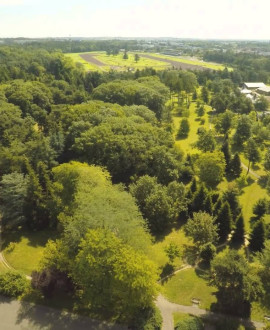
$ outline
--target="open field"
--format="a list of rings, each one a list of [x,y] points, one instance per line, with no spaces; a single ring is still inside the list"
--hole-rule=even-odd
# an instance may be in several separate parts
[[[174,56],[169,56],[160,54],[148,53],[137,53],[141,57],[137,63],[135,60],[135,52],[128,52],[128,59],[123,59],[123,53],[116,55],[108,55],[104,52],[90,52],[86,53],[76,53],[64,54],[76,62],[81,63],[87,71],[108,71],[112,69],[117,71],[136,70],[138,69],[141,70],[147,67],[151,67],[157,70],[162,70],[173,67],[182,69],[187,70],[204,70],[208,69],[213,70],[222,70],[226,67],[220,64],[204,62],[197,59],[183,58],[178,57]]]
[[[82,63],[87,71],[96,71],[94,70],[102,71],[106,71],[115,70],[119,71],[136,70],[138,69],[141,70],[147,67],[156,69],[157,70],[163,70],[170,67],[170,64],[160,60],[156,59],[151,59],[140,56],[140,58],[138,62],[135,61],[135,53],[128,53],[128,59],[123,59],[123,53],[116,55],[108,55],[104,52],[90,52],[86,53],[80,53],[64,54],[71,58],[76,62]]]
[[[44,231],[36,232],[9,233],[5,234],[5,238],[4,247],[3,253],[8,263],[14,268],[22,272],[27,275],[30,275],[33,270],[37,269],[43,253],[44,248],[49,238],[52,239],[55,237],[55,233],[48,230]]]
[[[160,60],[164,60],[169,63],[176,67],[184,69],[199,70],[207,69],[216,70],[224,70],[225,66],[221,64],[203,61],[196,58],[172,56],[168,55],[158,54],[153,53],[149,54],[140,53],[141,56],[146,56],[152,58],[157,58]],[[228,68],[229,71],[232,71],[232,68]]]
[[[213,293],[215,292],[215,288],[210,286],[205,278],[207,273],[193,269],[187,269],[180,272],[175,275],[166,282],[163,287],[163,292],[167,299],[172,302],[183,305],[192,305],[191,299],[195,298],[200,300],[200,307],[204,309],[210,309],[211,304],[215,302],[216,298]]]

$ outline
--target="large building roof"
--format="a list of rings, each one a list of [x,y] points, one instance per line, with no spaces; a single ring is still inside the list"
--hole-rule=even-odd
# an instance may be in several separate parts
[[[257,89],[258,92],[270,93],[270,86],[265,86],[267,85],[264,86]]]
[[[256,88],[260,88],[265,86],[265,84],[261,82],[245,82],[244,84],[246,88],[254,88],[252,89]]]

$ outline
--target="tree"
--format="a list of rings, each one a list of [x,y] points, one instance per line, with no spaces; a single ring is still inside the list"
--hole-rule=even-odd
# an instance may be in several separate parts
[[[267,110],[269,106],[269,102],[264,96],[260,96],[258,100],[257,99],[254,105],[256,110],[259,111],[265,111]]]
[[[243,144],[245,142],[250,138],[251,134],[251,125],[249,117],[246,115],[242,115],[238,120],[238,121],[235,134],[234,133],[233,139],[234,143],[239,147],[241,147]]]
[[[10,174],[3,175],[2,179],[0,183],[0,192],[1,206],[0,206],[2,217],[1,221],[3,225],[11,228],[16,226],[21,225],[25,222],[25,218],[23,212],[24,201],[26,197],[27,190],[28,178],[20,173],[14,172]]]
[[[215,150],[216,144],[215,138],[213,133],[211,130],[207,131],[206,130],[202,130],[199,134],[198,140],[196,146],[197,144],[197,148],[204,152],[210,151],[211,152]]]
[[[205,262],[208,264],[210,264],[211,260],[215,257],[216,253],[216,249],[215,245],[214,245],[210,242],[209,242],[200,247],[200,256],[203,260]]]
[[[260,220],[255,223],[250,235],[250,242],[249,246],[251,251],[254,252],[261,252],[263,249],[265,245],[265,226],[263,220]]]
[[[194,193],[197,191],[197,182],[195,176],[192,180],[190,187],[190,190],[193,194]]]
[[[233,177],[234,178],[238,178],[241,174],[242,170],[240,157],[238,153],[235,153],[230,163],[230,172]]]
[[[0,293],[6,296],[13,297],[18,297],[25,293],[26,293],[29,288],[29,282],[24,275],[14,270],[10,270],[7,272],[1,273],[0,276]]]
[[[72,279],[80,288],[80,294],[84,302],[97,310],[110,310],[122,320],[129,320],[139,309],[151,307],[157,294],[157,270],[153,262],[126,245],[111,232],[102,229],[88,231],[79,246],[79,252],[74,260],[71,272]]]
[[[230,169],[231,158],[231,154],[228,141],[227,139],[222,146],[221,150],[223,153],[225,158],[226,166],[226,173],[228,173]]]
[[[228,110],[223,113],[219,115],[218,116],[215,126],[216,131],[222,134],[224,134],[225,138],[229,133],[232,127],[232,125],[233,113],[230,111]]]
[[[199,247],[202,245],[209,243],[216,243],[218,239],[218,233],[217,235],[218,228],[213,217],[207,213],[203,212],[199,212],[197,213],[193,213],[193,219],[190,218],[184,228],[186,234],[192,238],[197,247]]]
[[[205,202],[208,196],[208,192],[204,184],[202,184],[199,189],[195,192],[193,196],[192,203],[191,207],[193,212],[197,212],[203,210]]]
[[[215,223],[217,224],[218,228],[218,234],[220,238],[221,243],[222,242],[226,240],[232,229],[232,216],[230,207],[228,202],[224,202],[217,214],[217,215]]]
[[[268,148],[265,154],[264,162],[263,164],[266,171],[270,171],[270,148]]]
[[[250,314],[250,310],[251,302],[258,299],[262,295],[263,291],[262,284],[254,269],[249,264],[243,255],[235,250],[230,250],[227,248],[226,250],[218,254],[211,263],[213,283],[217,288],[218,290],[216,294],[217,298],[217,303],[216,307],[218,311],[240,316],[248,317]]]
[[[203,86],[201,91],[201,95],[202,99],[204,102],[205,103],[207,104],[209,101],[209,92],[206,86]]]
[[[241,212],[241,206],[239,200],[238,191],[234,187],[230,187],[223,193],[222,200],[223,198],[223,202],[228,202],[232,213],[233,218],[236,219]]]
[[[165,252],[168,257],[171,264],[173,264],[175,258],[179,257],[180,255],[180,250],[178,246],[174,243],[171,242],[168,246],[166,246],[164,250],[165,250]]]
[[[235,225],[235,229],[232,237],[232,241],[237,242],[244,243],[245,228],[244,223],[244,219],[242,213],[241,213],[236,220]]]
[[[260,154],[259,149],[254,139],[250,138],[247,142],[246,148],[245,149],[245,153],[246,157],[248,160],[249,161],[248,166],[247,175],[249,172],[251,162],[253,164],[254,164],[259,161],[260,161]]]
[[[212,153],[211,152],[207,152],[201,155],[200,156],[197,162],[198,172],[201,181],[202,181],[208,186],[213,188],[217,186],[221,181],[224,175],[225,171],[225,167],[226,165],[224,156],[222,152],[217,151]]]
[[[187,138],[188,136],[188,135],[190,128],[189,122],[187,118],[183,118],[180,123],[180,125],[177,133],[177,137],[180,138]]]
[[[134,56],[134,58],[136,63],[140,60],[140,56],[136,53]]]
[[[124,52],[123,59],[126,60],[128,59],[128,55],[126,49]]]
[[[265,198],[261,198],[263,199],[260,199],[255,203],[253,207],[253,211],[254,215],[258,218],[261,218],[267,211],[268,206],[267,204],[267,200]]]

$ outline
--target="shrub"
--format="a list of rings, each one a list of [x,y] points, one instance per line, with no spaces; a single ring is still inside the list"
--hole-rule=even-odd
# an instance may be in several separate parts
[[[16,271],[8,271],[8,272],[1,274],[0,275],[0,293],[6,296],[14,297],[18,297],[25,293],[26,291],[29,287],[29,282],[26,278],[25,275],[23,275]]]
[[[178,322],[175,327],[175,330],[203,330],[204,328],[204,326],[202,320],[196,317],[190,317],[192,318],[185,319],[181,321]]]
[[[162,318],[160,312],[156,307],[151,307],[153,308],[149,308],[141,310],[136,314],[132,323],[130,326],[131,329],[136,330],[160,330],[162,326]]]

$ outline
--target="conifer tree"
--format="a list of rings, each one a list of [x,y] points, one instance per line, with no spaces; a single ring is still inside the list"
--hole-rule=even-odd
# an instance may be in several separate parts
[[[194,193],[196,192],[198,187],[197,186],[197,182],[195,178],[193,178],[191,183],[190,190],[193,194]]]
[[[217,216],[217,215],[219,212],[221,208],[222,204],[222,199],[220,196],[217,201],[214,205],[213,210],[213,215],[216,216]]]
[[[234,220],[237,218],[241,211],[241,208],[238,195],[236,190],[234,189],[229,189],[223,193],[223,202],[227,201],[229,203],[232,214]]]
[[[237,217],[235,225],[235,230],[233,234],[232,240],[236,242],[240,242],[242,243],[244,242],[245,228],[244,223],[244,219],[242,213],[239,213],[241,214]]]
[[[230,149],[229,146],[228,140],[226,140],[222,146],[221,150],[223,153],[225,158],[226,166],[226,173],[229,173],[230,169],[231,155]]]
[[[208,195],[207,189],[206,188],[204,184],[202,184],[200,188],[195,192],[192,203],[192,210],[193,212],[197,212],[201,210],[203,210],[204,204],[205,201]]]
[[[249,246],[251,251],[254,252],[260,252],[262,251],[264,247],[265,237],[265,226],[263,220],[260,220],[255,223],[251,233],[250,236],[250,242]]]
[[[213,207],[211,195],[209,194],[208,194],[204,202],[203,208],[203,212],[204,211],[210,214],[211,216],[213,212]]]
[[[216,222],[216,223],[218,226],[218,232],[220,239],[221,242],[226,240],[228,236],[232,229],[232,216],[230,206],[228,202],[225,202],[221,207],[217,215]]]
[[[234,179],[240,176],[242,171],[241,162],[238,152],[237,154],[236,152],[230,163],[230,172]]]

